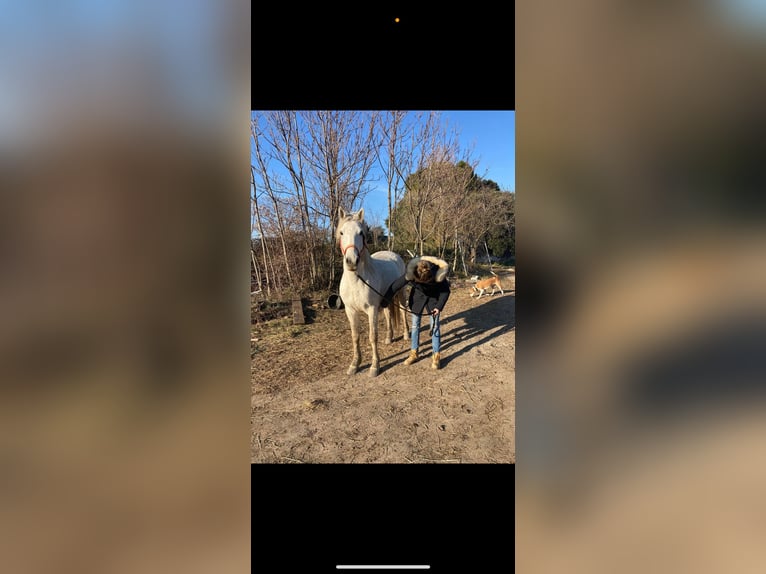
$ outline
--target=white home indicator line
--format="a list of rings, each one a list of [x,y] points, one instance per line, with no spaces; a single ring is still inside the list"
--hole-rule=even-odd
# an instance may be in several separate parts
[[[398,569],[396,570],[405,569],[430,569],[430,565],[336,565],[336,569]]]

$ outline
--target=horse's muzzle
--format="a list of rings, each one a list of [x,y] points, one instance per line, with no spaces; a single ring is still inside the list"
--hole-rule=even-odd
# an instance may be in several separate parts
[[[353,256],[348,256],[348,255],[344,257],[344,261],[347,268],[351,270],[356,270],[356,268],[358,264],[358,258],[355,253]]]

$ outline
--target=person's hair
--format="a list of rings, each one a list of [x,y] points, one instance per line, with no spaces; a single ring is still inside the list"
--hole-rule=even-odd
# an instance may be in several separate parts
[[[428,261],[422,260],[418,262],[418,263],[416,268],[414,272],[414,277],[416,281],[423,283],[427,283],[432,281],[434,277],[434,265]]]

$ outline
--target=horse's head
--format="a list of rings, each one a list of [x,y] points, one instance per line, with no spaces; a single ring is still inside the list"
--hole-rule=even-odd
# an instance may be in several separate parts
[[[363,208],[354,213],[347,213],[343,208],[339,208],[339,219],[337,227],[336,236],[340,248],[343,255],[344,267],[352,271],[356,270],[358,264],[362,253],[365,248],[365,239],[368,230],[366,224],[363,219],[364,213]]]

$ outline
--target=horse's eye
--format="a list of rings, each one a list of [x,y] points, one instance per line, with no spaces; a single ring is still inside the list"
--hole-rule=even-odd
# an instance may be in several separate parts
[[[343,235],[343,233],[344,232],[340,231],[340,235]]]

